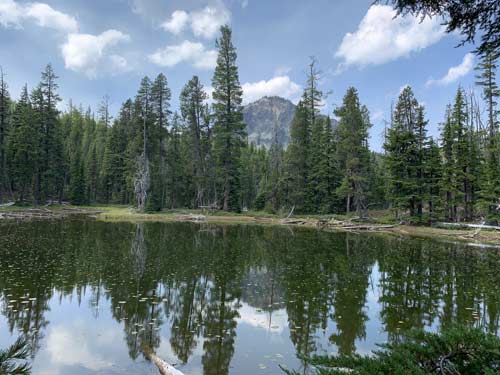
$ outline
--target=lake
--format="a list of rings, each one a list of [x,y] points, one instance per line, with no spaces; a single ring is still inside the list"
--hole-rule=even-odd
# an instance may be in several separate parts
[[[158,374],[157,370],[142,354],[149,349],[187,375],[226,375],[283,374],[279,365],[307,372],[299,357],[315,353],[369,353],[379,343],[401,339],[410,328],[423,328],[434,331],[458,322],[482,327],[487,331],[499,333],[500,299],[500,250],[432,240],[401,238],[394,236],[325,232],[302,228],[248,225],[221,226],[186,223],[107,223],[88,220],[0,223],[0,348],[4,348],[24,334],[32,345],[33,374],[81,375],[86,374]]]

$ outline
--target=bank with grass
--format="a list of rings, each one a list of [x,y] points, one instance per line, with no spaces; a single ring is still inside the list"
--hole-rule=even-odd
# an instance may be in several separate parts
[[[258,211],[250,211],[239,213],[231,213],[220,211],[210,213],[205,210],[191,210],[185,209],[156,212],[141,212],[131,206],[119,205],[84,206],[60,205],[53,205],[36,207],[11,205],[0,207],[0,221],[11,220],[19,220],[68,219],[85,218],[102,221],[112,222],[189,222],[226,225],[234,224],[275,225],[295,227],[301,227],[329,231],[368,232],[388,235],[405,236],[424,238],[436,238],[448,241],[459,241],[479,245],[500,246],[500,231],[492,228],[468,228],[466,223],[459,225],[451,225],[440,223],[430,226],[396,222],[391,215],[390,211],[371,211],[365,220],[352,215],[279,215]]]

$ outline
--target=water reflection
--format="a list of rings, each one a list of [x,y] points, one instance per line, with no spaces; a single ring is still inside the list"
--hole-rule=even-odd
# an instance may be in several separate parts
[[[436,329],[458,322],[479,326],[498,334],[500,309],[500,251],[467,248],[462,245],[375,236],[329,233],[273,227],[231,226],[223,227],[187,224],[111,224],[88,221],[5,224],[0,225],[0,295],[1,302],[0,347],[5,347],[21,334],[31,343],[34,374],[57,367],[60,374],[94,373],[125,374],[150,366],[144,359],[144,351],[153,351],[175,363],[188,374],[279,374],[278,363],[300,369],[300,357],[326,351],[347,354],[372,350],[376,342],[400,340],[410,328]]]

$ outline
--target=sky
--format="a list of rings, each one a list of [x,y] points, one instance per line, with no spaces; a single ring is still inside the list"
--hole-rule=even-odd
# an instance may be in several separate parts
[[[104,96],[109,95],[112,113],[117,114],[122,102],[136,94],[141,78],[147,75],[153,78],[160,73],[165,73],[172,92],[172,109],[176,110],[181,89],[193,75],[198,75],[209,92],[216,58],[215,42],[221,25],[229,24],[233,31],[233,42],[237,49],[240,81],[244,91],[244,104],[266,95],[278,95],[297,102],[302,92],[311,56],[315,57],[321,74],[320,87],[327,95],[322,111],[329,115],[340,104],[348,87],[353,86],[358,89],[361,102],[367,106],[371,113],[370,147],[378,152],[382,149],[384,126],[390,118],[390,108],[404,86],[411,85],[419,102],[425,105],[430,135],[438,136],[446,105],[452,101],[459,85],[469,90],[474,88],[474,68],[477,59],[472,53],[473,45],[458,47],[460,35],[446,34],[439,18],[421,20],[409,16],[394,18],[395,12],[389,5],[374,5],[372,0],[146,0],[44,0],[37,2],[14,0],[0,0],[0,64],[13,97],[17,98],[24,83],[30,88],[36,85],[46,64],[50,62],[59,78],[59,93],[64,100],[59,106],[66,109],[70,100],[75,104],[96,109]]]

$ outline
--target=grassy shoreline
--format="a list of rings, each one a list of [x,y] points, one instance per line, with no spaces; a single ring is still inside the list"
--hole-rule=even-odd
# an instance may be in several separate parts
[[[156,213],[141,213],[128,206],[111,205],[107,206],[83,206],[51,205],[53,206],[27,207],[12,206],[6,207],[0,207],[0,220],[59,219],[78,216],[87,216],[100,221],[111,222],[164,222],[195,221],[192,215],[204,215],[200,210],[178,210]],[[422,238],[436,238],[449,241],[468,242],[474,244],[500,245],[500,231],[481,230],[479,234],[473,237],[474,230],[466,229],[445,229],[426,226],[402,225],[389,222],[386,216],[381,218],[380,213],[376,213],[365,223],[372,224],[375,228],[382,224],[392,224],[390,228],[383,227],[369,232],[373,233]],[[211,215],[205,215],[201,223],[224,224],[288,225],[309,228],[318,228],[318,220],[324,216],[316,215],[294,216],[295,219],[300,219],[300,224],[284,223],[280,216],[261,212],[250,212],[238,214],[221,212]],[[322,230],[335,231],[354,231],[340,227],[335,227]],[[347,219],[347,217],[340,215],[335,215],[336,219]]]

